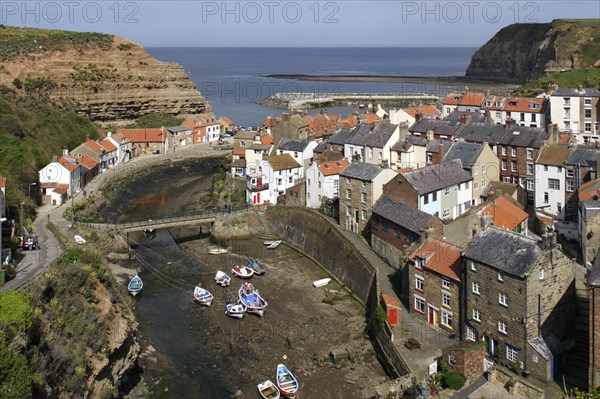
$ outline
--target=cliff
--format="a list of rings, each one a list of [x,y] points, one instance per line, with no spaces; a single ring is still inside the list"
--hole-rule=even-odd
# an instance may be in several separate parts
[[[177,64],[159,61],[153,58],[140,46],[125,39],[110,35],[0,26],[0,83],[25,93],[46,95],[53,99],[68,99],[76,102],[78,112],[101,124],[124,125],[140,116],[151,113],[166,113],[182,117],[211,111],[210,106],[198,91],[181,66]]]
[[[551,23],[529,24],[513,24],[502,29],[474,54],[466,73],[468,78],[485,79],[519,83],[542,77],[550,73],[579,69],[589,67],[600,59],[600,19],[592,20],[555,20]]]

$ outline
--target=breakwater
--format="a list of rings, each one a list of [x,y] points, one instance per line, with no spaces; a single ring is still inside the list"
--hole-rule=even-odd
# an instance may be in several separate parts
[[[286,109],[305,109],[353,104],[357,106],[361,104],[382,104],[388,106],[408,106],[416,102],[434,103],[440,101],[440,97],[432,94],[422,93],[381,93],[377,94],[359,93],[339,93],[335,94],[327,93],[277,93],[258,101],[258,104],[266,107]]]

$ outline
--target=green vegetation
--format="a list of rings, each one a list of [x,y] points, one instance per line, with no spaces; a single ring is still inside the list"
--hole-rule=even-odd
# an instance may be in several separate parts
[[[373,316],[380,327],[383,328],[384,325],[387,320],[388,322],[388,317],[386,312],[381,305],[379,305],[375,308],[374,315],[375,316]]]
[[[3,325],[15,328],[18,330],[24,330],[30,327],[32,320],[32,312],[29,304],[30,298],[26,292],[14,291],[9,291],[5,292],[0,292],[0,323]]]
[[[0,25],[0,62],[4,61],[12,57],[19,55],[27,55],[34,52],[64,50],[72,48],[84,49],[89,48],[107,48],[112,45],[113,35],[89,32],[76,32],[46,29],[20,28]]]
[[[445,389],[449,388],[455,390],[460,390],[464,385],[466,381],[466,377],[462,374],[450,369],[447,362],[442,359],[439,363],[438,372],[435,376],[433,381],[436,386],[440,386]]]
[[[73,81],[74,88],[84,91],[90,91],[94,93],[97,93],[101,91],[103,85],[106,83],[115,81],[119,79],[119,75],[116,68],[110,66],[105,68],[99,67],[95,63],[91,63],[83,67],[74,66],[75,72],[69,73]]]
[[[148,128],[167,127],[180,125],[184,120],[184,118],[178,118],[170,114],[166,113],[151,113],[141,116],[136,119],[135,123],[128,127],[133,128]]]
[[[584,87],[600,87],[600,77],[599,68],[593,67],[550,74],[541,78],[528,82],[516,89],[513,94],[520,96],[535,96],[547,90],[549,86],[555,84],[561,87],[576,87],[580,85]]]

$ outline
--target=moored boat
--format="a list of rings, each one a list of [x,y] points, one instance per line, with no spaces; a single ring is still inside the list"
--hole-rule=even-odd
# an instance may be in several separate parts
[[[277,386],[280,390],[281,394],[289,398],[294,398],[297,393],[299,389],[299,385],[297,380],[284,364],[279,364],[277,367]]]
[[[313,282],[313,286],[316,287],[321,287],[327,285],[331,280],[331,278],[322,278],[324,279],[320,279]]]
[[[267,246],[268,246],[273,244],[281,240],[266,240],[262,243]]]
[[[216,274],[215,277],[215,282],[220,285],[224,287],[229,286],[231,281],[231,277],[224,272],[219,270]]]
[[[247,266],[253,270],[254,274],[260,275],[264,275],[265,273],[265,269],[261,262],[253,258],[249,258]]]
[[[258,390],[262,398],[267,399],[276,399],[280,398],[280,393],[278,389],[275,384],[271,381],[270,380],[266,380],[266,381],[257,385]]]
[[[243,304],[236,304],[230,303],[225,305],[225,314],[231,317],[236,318],[243,318],[244,315],[246,311],[246,309]]]
[[[199,285],[197,285],[194,290],[194,300],[199,303],[206,306],[211,306],[213,299],[213,295],[207,290],[203,288]]]
[[[143,287],[143,283],[141,278],[136,274],[130,281],[128,285],[128,290],[134,297],[139,293],[140,293]]]
[[[75,235],[74,238],[77,244],[82,245],[86,243],[86,240],[84,238],[79,235]]]
[[[209,254],[211,254],[215,255],[228,253],[228,249],[224,248],[214,248],[209,250]]]
[[[267,249],[275,249],[280,245],[282,241],[280,240],[278,240],[267,246]]]
[[[253,269],[247,266],[237,265],[232,268],[232,271],[233,275],[237,276],[237,277],[245,279],[246,278],[251,278],[254,273]]]
[[[256,314],[261,317],[264,315],[265,309],[268,304],[260,295],[259,293],[250,282],[243,283],[238,292],[239,298],[240,303],[246,307],[246,312]]]

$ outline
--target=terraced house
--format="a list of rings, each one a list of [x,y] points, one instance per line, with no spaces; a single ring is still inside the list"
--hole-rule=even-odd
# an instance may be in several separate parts
[[[575,324],[575,264],[555,243],[555,235],[547,235],[541,242],[511,231],[489,227],[474,239],[463,254],[464,313],[465,339],[476,341],[483,339],[487,342],[487,353],[517,370],[526,371],[545,381],[550,381],[559,374],[566,360],[560,342],[575,332],[568,329]]]

